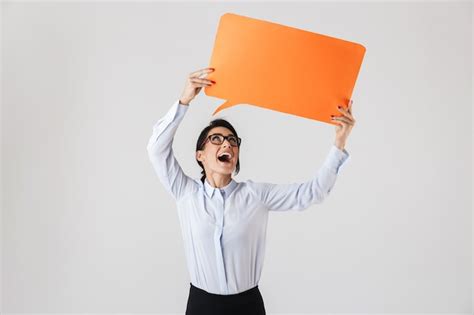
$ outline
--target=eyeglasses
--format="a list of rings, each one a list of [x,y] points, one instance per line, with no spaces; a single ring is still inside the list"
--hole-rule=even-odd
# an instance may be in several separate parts
[[[232,146],[237,147],[235,146],[240,146],[241,140],[241,138],[233,135],[225,136],[221,134],[217,133],[216,134],[212,134],[208,136],[206,140],[203,144],[203,147],[207,141],[210,140],[211,142],[212,143],[216,145],[220,145],[225,141],[223,140],[227,139],[231,145]]]

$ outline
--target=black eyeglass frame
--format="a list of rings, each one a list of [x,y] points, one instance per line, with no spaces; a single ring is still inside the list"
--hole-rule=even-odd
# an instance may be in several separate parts
[[[220,145],[226,140],[228,140],[232,147],[237,147],[235,146],[240,147],[241,142],[241,138],[239,137],[234,136],[236,135],[231,135],[225,136],[219,133],[215,133],[210,135],[206,138],[206,139],[201,146],[202,149],[207,142],[207,141],[211,142],[211,143],[216,145]],[[215,135],[219,135],[220,136],[224,138],[220,144],[216,144],[211,141],[210,138]],[[233,137],[237,139],[237,144],[236,146],[231,143],[229,139],[231,137]]]

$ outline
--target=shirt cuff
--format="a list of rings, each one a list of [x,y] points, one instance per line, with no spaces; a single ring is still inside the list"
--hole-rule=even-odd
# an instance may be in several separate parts
[[[188,110],[189,106],[190,105],[185,105],[179,102],[181,101],[178,99],[178,113],[180,114],[184,113]]]
[[[337,174],[346,161],[350,159],[350,155],[348,151],[346,149],[340,150],[337,146],[333,144],[327,157],[325,161],[325,165],[331,169]]]

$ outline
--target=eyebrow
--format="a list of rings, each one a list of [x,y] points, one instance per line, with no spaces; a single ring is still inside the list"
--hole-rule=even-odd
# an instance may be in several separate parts
[[[219,135],[224,135],[220,133],[213,133],[212,135],[218,134]],[[226,136],[228,136],[233,135],[231,136],[236,136],[232,133],[231,133]]]

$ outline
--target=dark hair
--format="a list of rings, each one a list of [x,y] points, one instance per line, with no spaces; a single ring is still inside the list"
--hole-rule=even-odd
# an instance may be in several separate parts
[[[211,121],[208,126],[205,127],[201,132],[198,138],[196,145],[196,151],[203,149],[205,140],[207,139],[207,135],[210,130],[216,127],[224,127],[230,130],[238,138],[238,134],[232,125],[228,121],[224,119],[219,118]],[[196,158],[197,162],[202,169],[201,174],[202,174],[201,181],[204,183],[206,176],[204,167],[202,163]],[[235,175],[239,174],[240,168],[240,156],[236,166]],[[239,147],[240,149],[240,144]]]

